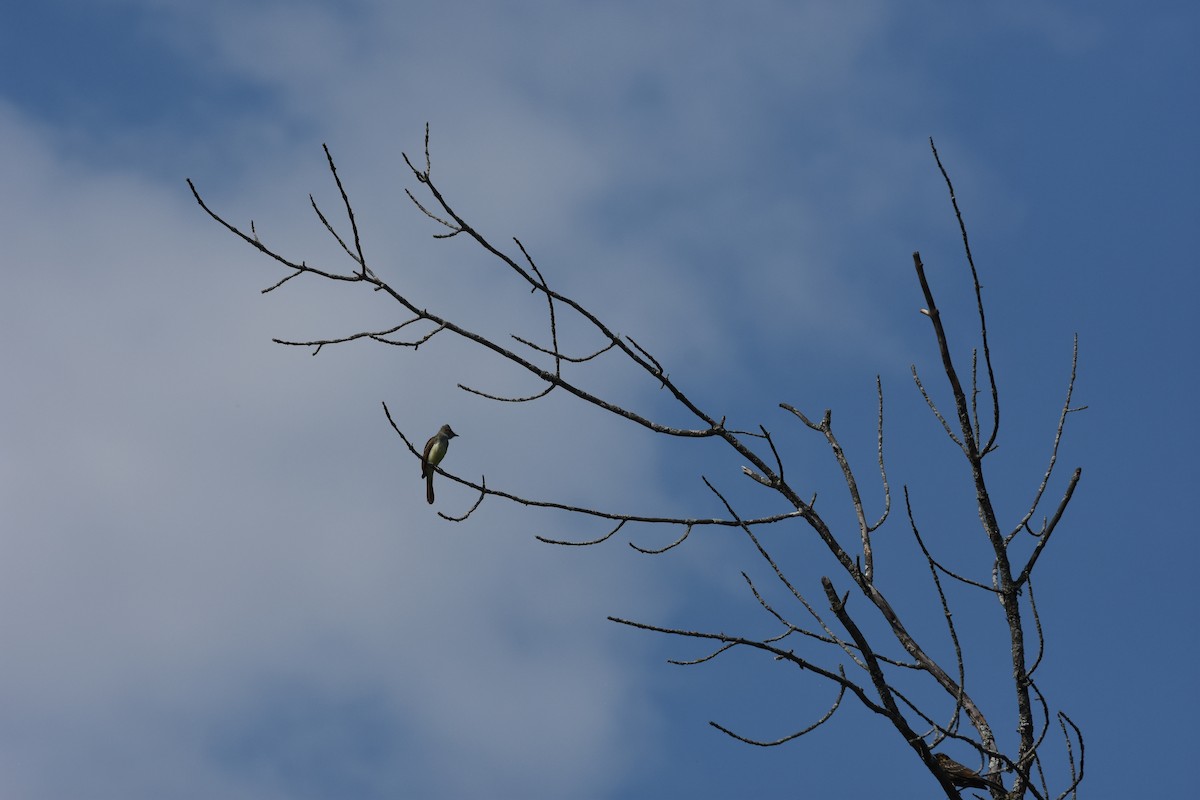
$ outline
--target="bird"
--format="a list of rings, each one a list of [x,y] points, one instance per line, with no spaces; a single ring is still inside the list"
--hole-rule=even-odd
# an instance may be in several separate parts
[[[957,762],[944,753],[936,753],[935,757],[941,770],[950,780],[952,784],[958,787],[966,787],[986,789],[995,787],[997,784],[991,779],[980,774]]]
[[[441,427],[437,433],[426,442],[421,459],[421,476],[426,480],[426,496],[428,504],[433,504],[435,498],[433,484],[434,469],[444,458],[448,449],[449,440],[457,436],[448,423]]]

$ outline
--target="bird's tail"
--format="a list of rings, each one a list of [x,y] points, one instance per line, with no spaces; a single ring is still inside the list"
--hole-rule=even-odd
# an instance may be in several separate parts
[[[432,504],[435,502],[435,498],[433,484],[433,470],[429,469],[426,478],[426,496],[428,504]]]

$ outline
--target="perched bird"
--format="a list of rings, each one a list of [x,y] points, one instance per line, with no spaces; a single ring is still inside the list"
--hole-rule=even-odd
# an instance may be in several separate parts
[[[941,770],[950,780],[953,785],[960,787],[966,787],[986,789],[999,785],[992,779],[981,775],[977,772],[957,762],[944,753],[936,753],[935,757]]]
[[[448,449],[449,440],[457,435],[448,424],[442,426],[436,434],[428,440],[424,447],[421,463],[421,476],[426,480],[426,497],[429,504],[434,504],[434,497],[433,481],[434,469],[444,458]]]

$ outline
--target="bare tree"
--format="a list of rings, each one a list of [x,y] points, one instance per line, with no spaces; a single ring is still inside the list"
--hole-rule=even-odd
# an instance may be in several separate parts
[[[986,790],[994,798],[1050,798],[1055,784],[1058,798],[1075,797],[1085,769],[1082,733],[1066,713],[1052,710],[1034,678],[1045,649],[1033,586],[1033,571],[1067,509],[1081,473],[1075,469],[1051,513],[1035,522],[1052,481],[1067,417],[1080,409],[1071,405],[1078,349],[1075,342],[1066,394],[1054,433],[1048,463],[1027,510],[1012,524],[1002,525],[982,466],[997,448],[1001,408],[980,281],[953,186],[931,140],[932,154],[949,190],[974,288],[979,337],[965,385],[919,252],[911,257],[951,398],[950,413],[944,413],[914,366],[913,381],[969,471],[982,532],[990,548],[990,582],[979,581],[945,567],[919,530],[907,485],[903,490],[907,526],[928,567],[928,579],[940,600],[940,614],[954,657],[935,658],[889,600],[877,576],[872,537],[890,516],[891,494],[884,458],[884,393],[878,376],[877,470],[883,513],[871,520],[860,492],[860,481],[834,431],[829,409],[817,419],[784,402],[779,406],[825,441],[845,485],[856,525],[837,532],[815,501],[787,478],[776,440],[765,426],[742,431],[701,407],[671,378],[665,365],[640,343],[619,333],[581,302],[555,290],[519,239],[510,255],[492,243],[455,210],[431,176],[428,126],[422,165],[404,157],[422,196],[406,189],[413,204],[440,228],[436,238],[467,237],[545,301],[546,338],[541,344],[512,334],[511,341],[476,333],[463,321],[439,316],[375,273],[365,259],[352,203],[326,146],[327,164],[341,197],[350,235],[340,233],[310,195],[314,213],[354,265],[345,272],[290,259],[261,241],[252,222],[248,234],[212,210],[189,179],[195,200],[217,223],[282,266],[286,274],[263,292],[272,292],[299,275],[358,284],[386,295],[404,311],[405,319],[392,327],[313,341],[276,341],[315,350],[364,338],[413,349],[439,335],[461,337],[537,379],[542,388],[526,396],[502,396],[459,384],[463,390],[496,402],[531,402],[557,391],[670,439],[719,439],[746,462],[744,475],[782,498],[788,511],[757,516],[744,516],[714,483],[701,478],[727,512],[719,518],[645,516],[523,496],[435,468],[445,478],[474,490],[479,496],[461,516],[441,515],[448,520],[465,521],[489,498],[541,509],[555,509],[603,523],[604,535],[583,540],[537,537],[554,546],[596,546],[639,524],[676,530],[669,544],[654,549],[628,542],[641,553],[658,554],[683,545],[695,530],[718,527],[740,531],[754,546],[787,603],[782,606],[743,571],[747,589],[778,631],[769,637],[675,628],[611,616],[621,625],[711,643],[706,656],[679,664],[702,664],[736,648],[752,648],[828,684],[834,692],[829,709],[816,720],[780,740],[761,741],[710,722],[728,736],[752,745],[777,746],[814,731],[834,715],[848,695],[894,728],[952,799],[965,787]],[[1011,706],[998,715],[1015,725],[1018,740],[1005,748],[997,739],[993,723],[967,688],[967,666],[945,581],[998,598],[1011,652]],[[695,423],[693,427],[670,427],[564,377],[564,364],[583,365],[603,357],[623,359],[664,390]],[[841,572],[819,578],[823,606],[793,580],[764,540],[764,531],[797,524],[817,538],[835,560]],[[571,355],[560,348],[559,323],[564,314],[580,319],[596,338],[593,351]],[[1066,766],[1049,776],[1043,748],[1055,724],[1063,740]],[[974,749],[982,768],[973,771],[936,749],[954,741],[964,753]],[[386,419],[417,461],[422,458],[419,441],[408,436],[384,403]],[[868,604],[851,614],[851,594]]]

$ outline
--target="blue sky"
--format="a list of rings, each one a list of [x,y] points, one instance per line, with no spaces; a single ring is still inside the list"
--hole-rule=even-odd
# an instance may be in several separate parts
[[[449,421],[460,434],[445,466],[512,491],[656,513],[719,514],[701,473],[750,511],[773,507],[728,454],[705,444],[661,442],[556,396],[523,408],[482,403],[454,385],[520,393],[531,385],[485,354],[445,341],[412,353],[360,343],[310,354],[272,344],[396,324],[395,311],[376,298],[307,280],[261,295],[280,275],[199,212],[183,180],[191,177],[213,206],[296,258],[339,265],[306,202],[338,207],[319,146],[335,152],[376,271],[429,307],[495,332],[539,333],[538,309],[466,241],[442,241],[402,194],[411,183],[400,153],[418,154],[429,121],[436,179],[461,212],[499,245],[519,235],[551,280],[656,353],[697,400],[746,429],[766,424],[836,521],[847,522],[830,456],[777,406],[786,401],[818,416],[828,406],[854,464],[873,462],[875,375],[888,393],[889,478],[910,488],[924,534],[966,570],[987,577],[962,465],[911,385],[910,363],[945,397],[909,254],[920,249],[952,330],[969,337],[971,297],[952,211],[927,145],[932,136],[954,178],[984,285],[1005,417],[991,475],[1004,518],[1019,519],[1041,477],[1068,375],[1072,335],[1081,337],[1075,403],[1051,496],[1080,465],[1084,481],[1042,564],[1038,597],[1049,644],[1040,685],[1086,732],[1089,797],[1184,797],[1198,700],[1189,669],[1197,650],[1194,515],[1196,352],[1199,16],[1190,3],[501,3],[44,1],[0,13],[0,368],[0,642],[0,788],[8,798],[196,798],[916,796],[936,787],[895,736],[855,707],[792,745],[765,750],[738,745],[707,726],[712,719],[764,740],[808,725],[829,703],[829,689],[764,659],[735,654],[692,669],[666,664],[704,649],[618,628],[606,615],[705,629],[773,633],[737,573],[769,578],[744,539],[710,532],[662,558],[644,558],[623,543],[664,543],[671,535],[643,528],[597,549],[548,548],[534,534],[587,539],[594,526],[493,504],[463,526],[445,523],[423,501],[418,469],[385,424],[381,400],[415,438]],[[959,600],[978,680],[1001,736],[1012,731],[1004,697],[981,687],[1005,658],[995,647],[999,609],[966,595]],[[937,610],[899,514],[885,529],[889,589],[913,617]],[[769,535],[811,598],[830,567],[800,528]],[[590,383],[669,422],[682,417],[633,373],[603,366]],[[472,499],[447,485],[438,506],[454,514]],[[1148,758],[1182,766],[1171,774],[1142,768]],[[567,334],[581,352],[592,343],[577,327]]]

